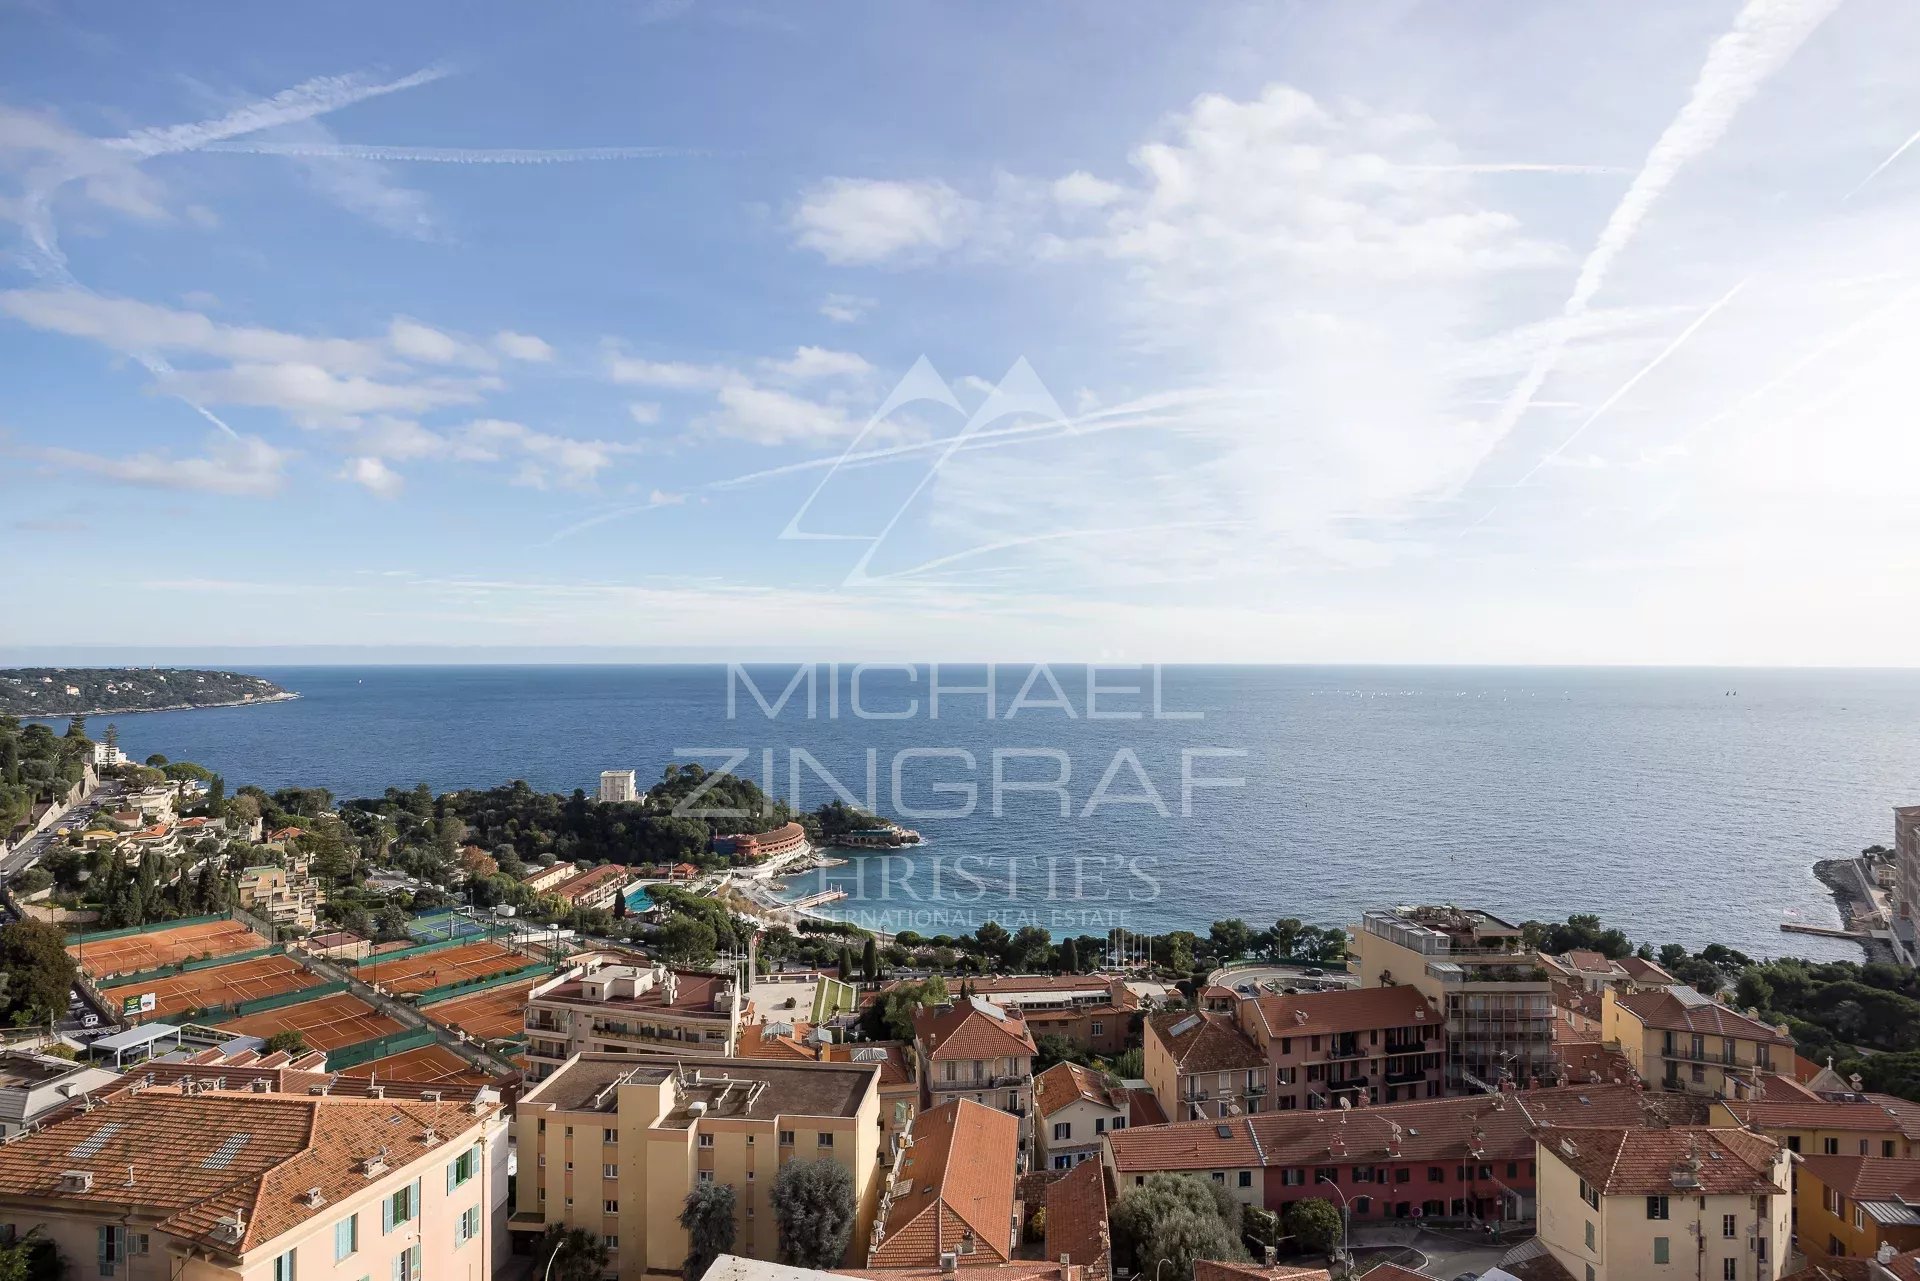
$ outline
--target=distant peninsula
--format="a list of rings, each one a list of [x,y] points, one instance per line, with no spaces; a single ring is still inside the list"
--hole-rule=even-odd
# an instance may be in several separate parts
[[[299,696],[262,678],[228,671],[169,668],[34,667],[0,669],[0,715],[39,718],[102,715],[240,705],[288,700]]]

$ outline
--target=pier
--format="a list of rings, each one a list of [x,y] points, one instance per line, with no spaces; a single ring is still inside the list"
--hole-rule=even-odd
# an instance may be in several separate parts
[[[1859,931],[1789,922],[1782,922],[1779,928],[1785,932],[1845,940],[1860,943],[1872,943],[1872,935],[1863,931]]]
[[[837,888],[822,891],[791,902],[784,906],[797,911],[803,911],[823,905],[827,903],[846,898],[848,894],[846,890]]]

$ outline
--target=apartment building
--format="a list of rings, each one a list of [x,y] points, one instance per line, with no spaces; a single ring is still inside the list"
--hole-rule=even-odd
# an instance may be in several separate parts
[[[1895,806],[1895,855],[1894,882],[1891,895],[1891,933],[1896,950],[1908,965],[1920,963],[1920,805]]]
[[[1792,1158],[1784,1147],[1750,1131],[1687,1126],[1659,1129],[1561,1126],[1541,1130],[1537,1146],[1538,1241],[1578,1281],[1769,1281],[1787,1271],[1792,1252],[1792,1210],[1788,1176]]]
[[[871,1226],[867,1265],[869,1269],[947,1269],[946,1256],[952,1256],[961,1269],[1012,1261],[1024,1218],[1017,1195],[1017,1172],[1022,1142],[1018,1119],[1000,1110],[960,1097],[923,1112],[914,1121],[909,1138],[888,1179],[879,1214]]]
[[[637,1059],[631,1055],[591,1054],[574,1057],[520,1098],[513,1124],[519,1165],[510,1229],[527,1240],[555,1223],[588,1231],[607,1243],[618,1278],[636,1281],[650,1273],[678,1273],[689,1246],[678,1219],[687,1194],[698,1183],[730,1184],[736,1196],[735,1254],[768,1261],[777,1258],[778,1232],[767,1190],[782,1164],[825,1157],[845,1166],[854,1178],[857,1220],[846,1264],[862,1264],[880,1196],[878,1069],[872,1065],[772,1062],[707,1056]]]
[[[1524,1087],[1554,1078],[1552,980],[1536,953],[1523,945],[1521,928],[1481,910],[1439,905],[1368,911],[1352,931],[1349,970],[1364,988],[1413,987],[1440,1012],[1445,1029],[1444,1086],[1449,1091],[1496,1088],[1504,1082]]]
[[[321,880],[310,872],[310,859],[290,854],[285,865],[262,865],[245,868],[238,881],[238,905],[279,927],[310,931],[318,925],[318,909],[328,900]]]
[[[630,868],[617,864],[605,864],[573,877],[568,878],[547,890],[547,894],[564,901],[568,906],[584,910],[611,909],[615,901],[634,878]]]
[[[522,877],[522,883],[530,890],[537,893],[548,893],[563,882],[569,880],[578,875],[580,870],[573,862],[561,861],[546,867],[531,871]]]
[[[1111,1130],[1126,1129],[1132,1111],[1128,1089],[1083,1065],[1062,1061],[1034,1077],[1035,1169],[1068,1170],[1100,1153],[1100,1139]]]
[[[0,1141],[20,1133],[72,1100],[79,1098],[115,1080],[119,1073],[101,1067],[11,1050],[0,1054]]]
[[[1795,1171],[1795,1228],[1802,1251],[1810,1257],[1873,1257],[1885,1247],[1890,1255],[1920,1248],[1920,1160],[1851,1155],[1812,1155],[1802,1157]]]
[[[1802,1088],[1789,1087],[1777,1080],[1767,1084],[1760,1097],[1742,1100],[1716,1100],[1712,1106],[1712,1122],[1717,1125],[1740,1125],[1764,1134],[1804,1157],[1817,1155],[1920,1159],[1920,1105],[1891,1095],[1851,1093],[1827,1098]]]
[[[976,995],[953,1003],[917,1010],[914,1022],[914,1043],[924,1110],[963,1098],[1019,1117],[1023,1150],[1028,1136],[1026,1122],[1032,1107],[1034,1041],[1018,1014]]]
[[[1540,964],[1554,977],[1566,982],[1578,991],[1597,994],[1609,988],[1624,988],[1630,981],[1628,970],[1619,962],[1593,950],[1573,950],[1559,956],[1541,954]]]
[[[597,798],[600,803],[628,803],[638,799],[636,772],[631,769],[603,770],[600,775]]]
[[[1021,1014],[1033,1039],[1057,1035],[1079,1049],[1093,1054],[1115,1055],[1129,1047],[1133,1026],[1142,1014],[1140,998],[1121,978],[1071,974],[1067,975],[1025,975],[984,977],[966,979],[968,991]]]
[[[1754,1093],[1759,1080],[1792,1068],[1794,1049],[1786,1030],[1734,1011],[1683,985],[1623,994],[1610,990],[1602,994],[1602,1040],[1622,1051],[1649,1086],[1722,1098],[1745,1098]]]
[[[1264,1050],[1224,1016],[1174,1011],[1147,1016],[1143,1041],[1143,1072],[1164,1114],[1172,1120],[1223,1118],[1269,1110],[1269,1068]]]
[[[0,1147],[0,1224],[10,1237],[36,1231],[55,1246],[71,1275],[132,1281],[301,1281],[490,1281],[496,1260],[492,1210],[505,1169],[486,1158],[501,1123],[499,1102],[489,1091],[460,1103],[431,1097],[389,1098],[228,1091],[192,1078],[120,1092],[87,1110],[75,1108],[45,1127]]]
[[[525,1054],[532,1079],[542,1079],[578,1054],[732,1054],[741,1023],[742,999],[736,984],[728,977],[637,962],[623,954],[592,953],[560,975],[530,988],[524,1019],[528,1036]]]
[[[1281,1110],[1386,1103],[1441,1095],[1444,1087],[1445,1030],[1438,1009],[1414,986],[1399,986],[1242,998],[1237,1004],[1234,1021],[1243,1033],[1265,1049],[1272,1090],[1271,1108]]]
[[[1184,1173],[1210,1178],[1243,1203],[1281,1212],[1294,1200],[1321,1198],[1341,1206],[1355,1224],[1422,1219],[1491,1224],[1531,1217],[1535,1182],[1533,1129],[1552,1122],[1633,1126],[1667,1123],[1676,1113],[1665,1105],[1685,1102],[1653,1096],[1654,1114],[1646,1112],[1649,1096],[1629,1086],[1552,1087],[1499,1095],[1466,1095],[1348,1110],[1269,1112],[1253,1116],[1131,1127],[1106,1135],[1102,1156],[1122,1193],[1156,1173]]]
[[[911,1044],[903,1042],[838,1042],[819,1029],[808,1029],[802,1024],[777,1022],[744,1025],[735,1053],[743,1057],[799,1062],[871,1063],[880,1069],[879,1089],[884,1146],[890,1149],[895,1136],[905,1133],[919,1107],[920,1092],[916,1074],[917,1064]]]

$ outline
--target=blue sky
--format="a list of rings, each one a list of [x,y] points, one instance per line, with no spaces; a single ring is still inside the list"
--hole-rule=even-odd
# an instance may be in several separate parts
[[[0,647],[402,646],[790,651],[794,656],[1272,661],[1915,663],[1913,376],[1920,155],[1920,11],[1891,0],[1774,0],[1599,10],[1579,5],[749,5],[653,2],[617,5],[198,6],[185,12],[0,3],[0,534],[14,603],[0,614]]]

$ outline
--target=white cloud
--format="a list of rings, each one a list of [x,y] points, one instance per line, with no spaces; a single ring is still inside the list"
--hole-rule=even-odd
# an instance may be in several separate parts
[[[719,389],[716,411],[699,419],[695,426],[711,433],[771,445],[799,442],[816,443],[843,439],[854,435],[863,424],[850,418],[842,409],[780,390],[745,384],[732,384]]]
[[[872,366],[860,355],[812,346],[798,347],[793,356],[784,360],[765,362],[768,368],[779,375],[796,380],[855,377],[872,372]]]
[[[1125,195],[1125,189],[1118,185],[1098,178],[1084,171],[1076,171],[1054,181],[1051,190],[1054,200],[1062,206],[1079,209],[1093,209],[1113,204]]]
[[[280,410],[298,418],[323,420],[369,414],[406,414],[481,401],[485,387],[481,382],[445,380],[387,381],[354,375],[339,375],[318,365],[296,362],[272,364],[238,364],[222,369],[176,372],[161,381],[162,390],[207,404],[245,405]]]
[[[657,424],[662,417],[662,408],[657,402],[629,402],[627,407],[630,416],[635,423],[645,426]]]
[[[979,215],[979,205],[940,181],[898,181],[834,178],[804,192],[790,220],[797,242],[838,264],[859,265],[935,253],[958,247]]]
[[[441,365],[456,365],[486,369],[494,367],[495,363],[492,354],[478,344],[445,332],[406,317],[395,317],[389,326],[388,341],[395,353],[403,358],[422,363]]]
[[[342,373],[370,373],[392,366],[379,343],[359,340],[309,337],[265,328],[224,324],[203,314],[125,298],[114,298],[72,288],[17,290],[0,293],[0,310],[35,328],[92,340],[124,354],[153,351],[245,362],[299,362]]]
[[[472,421],[452,435],[452,456],[463,461],[488,462],[517,461],[514,483],[536,488],[560,487],[577,489],[590,487],[616,456],[635,452],[637,446],[616,442],[565,437],[539,431],[512,420],[484,419]]]
[[[493,343],[496,350],[508,358],[524,362],[543,363],[552,361],[556,352],[549,344],[537,336],[506,330],[494,334]]]
[[[283,484],[285,464],[292,456],[256,436],[210,435],[204,456],[179,457],[159,450],[114,456],[60,448],[37,448],[22,452],[61,469],[78,471],[110,481],[141,487],[192,491],[237,496],[263,496],[277,492]]]
[[[338,474],[340,478],[360,485],[379,497],[389,499],[397,497],[404,486],[403,478],[378,457],[362,456],[349,459]]]
[[[733,371],[723,366],[666,361],[662,362],[627,356],[610,349],[607,359],[608,376],[616,383],[652,387],[670,390],[692,390],[715,388],[738,377]]]
[[[875,299],[844,293],[831,293],[824,298],[818,312],[824,317],[839,323],[854,323],[863,318],[875,304]]]

